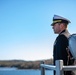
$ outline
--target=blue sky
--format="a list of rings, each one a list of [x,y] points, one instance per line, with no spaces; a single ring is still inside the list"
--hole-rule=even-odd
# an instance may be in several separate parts
[[[52,22],[52,18],[54,14],[62,16],[68,18],[71,22],[71,24],[69,24],[68,29],[70,33],[76,33],[76,4],[76,0],[0,0],[0,60],[9,60],[13,59],[30,60],[36,60],[47,59],[52,58],[53,52],[53,44],[55,39],[57,35],[55,35],[53,31],[51,26],[50,25]]]

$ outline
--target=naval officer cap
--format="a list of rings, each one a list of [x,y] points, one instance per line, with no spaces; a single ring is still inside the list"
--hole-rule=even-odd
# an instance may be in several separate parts
[[[52,26],[57,23],[67,23],[65,24],[71,23],[69,20],[63,17],[56,15],[54,15],[53,19],[53,23],[51,24]]]

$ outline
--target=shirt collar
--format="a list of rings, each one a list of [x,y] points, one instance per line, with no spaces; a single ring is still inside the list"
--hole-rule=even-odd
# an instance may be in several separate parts
[[[64,32],[67,30],[63,30],[59,35]]]

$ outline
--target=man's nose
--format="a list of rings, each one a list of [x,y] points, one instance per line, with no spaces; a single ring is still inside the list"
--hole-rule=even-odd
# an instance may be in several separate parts
[[[54,26],[52,26],[52,29],[54,29]]]

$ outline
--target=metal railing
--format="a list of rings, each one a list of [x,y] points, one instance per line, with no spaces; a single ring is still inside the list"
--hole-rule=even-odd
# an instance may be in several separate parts
[[[41,65],[41,75],[45,75],[45,70],[47,69],[51,70],[56,71],[56,75],[64,75],[63,72],[64,71],[72,71],[76,70],[76,65],[72,66],[65,66],[63,65],[63,61],[62,60],[58,60],[54,63],[56,63],[56,66],[44,64],[44,62],[41,62],[40,67]]]

